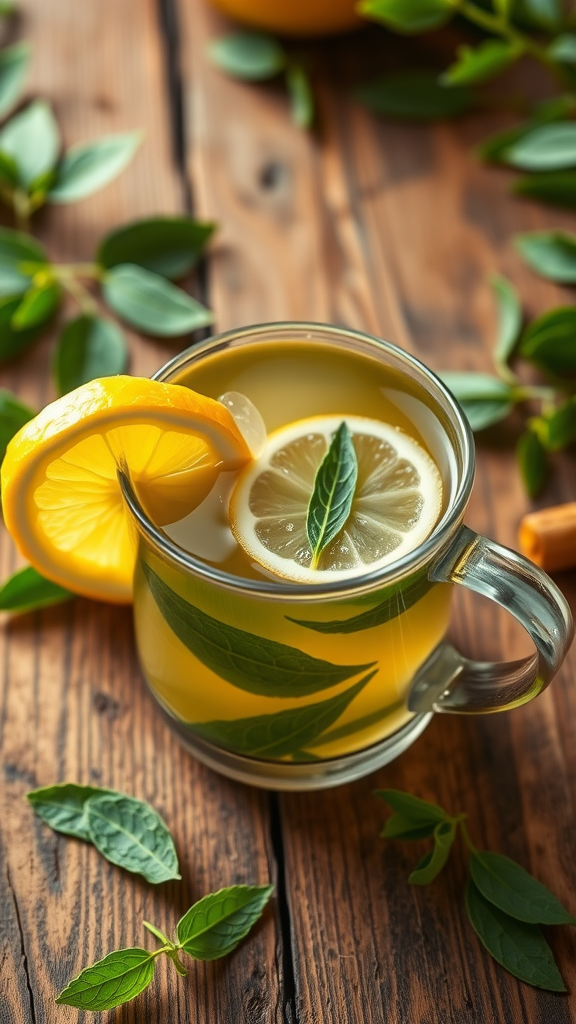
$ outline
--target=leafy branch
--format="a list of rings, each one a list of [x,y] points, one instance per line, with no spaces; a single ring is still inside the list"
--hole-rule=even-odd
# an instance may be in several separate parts
[[[477,849],[470,838],[466,813],[451,816],[439,806],[397,790],[383,790],[376,793],[394,812],[387,820],[381,834],[384,838],[411,841],[432,838],[434,845],[410,874],[408,882],[413,885],[427,885],[436,879],[448,861],[456,837],[460,834],[468,860],[470,874],[465,894],[466,909],[469,921],[481,942],[493,958],[514,976],[533,986],[551,991],[562,992],[566,990],[551,949],[541,931],[540,925],[576,925],[576,918],[569,914],[554,895],[517,863],[502,854]]]

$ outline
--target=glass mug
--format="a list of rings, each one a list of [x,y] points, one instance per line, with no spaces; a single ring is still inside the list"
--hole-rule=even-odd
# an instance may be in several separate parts
[[[434,713],[483,713],[515,708],[544,690],[564,659],[573,635],[572,615],[564,597],[547,575],[520,555],[474,533],[462,523],[474,479],[474,444],[468,421],[444,384],[415,358],[391,344],[358,332],[318,324],[283,323],[248,327],[214,337],[181,353],[156,374],[156,379],[189,386],[214,398],[231,389],[247,394],[261,411],[269,430],[287,422],[283,407],[299,418],[332,413],[380,418],[410,432],[427,447],[443,478],[444,505],[437,526],[419,547],[382,569],[347,580],[316,584],[292,583],[268,574],[238,575],[192,554],[174,540],[174,527],[159,528],[149,518],[127,476],[120,480],[138,544],[134,597],[135,626],[140,662],[152,693],[189,750],[208,766],[237,780],[268,788],[300,790],[323,788],[357,779],[398,756],[421,734]],[[508,610],[524,627],[537,647],[534,655],[503,664],[467,660],[446,639],[454,583],[486,596]]]

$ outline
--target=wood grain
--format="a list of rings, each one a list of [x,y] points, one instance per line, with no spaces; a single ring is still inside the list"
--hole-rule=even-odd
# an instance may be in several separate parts
[[[135,655],[130,611],[78,600],[68,605],[5,622],[0,632],[0,906],[0,1024],[47,1024],[85,1019],[78,1011],[54,1005],[54,998],[70,977],[111,949],[153,942],[141,926],[145,918],[170,932],[181,913],[206,892],[237,882],[266,882],[276,874],[266,797],[218,778],[187,756],[158,715],[144,685]],[[151,0],[34,0],[22,0],[20,33],[34,42],[34,62],[28,91],[51,99],[67,144],[115,131],[143,128],[146,134],[141,152],[123,176],[96,196],[77,205],[44,210],[35,225],[53,258],[66,261],[90,259],[99,238],[112,227],[136,217],[182,209],[184,185],[174,160],[159,9]],[[30,788],[65,780],[110,786],[149,800],[164,816],[175,838],[184,881],[155,888],[105,863],[91,846],[56,835],[35,819],[23,796]],[[280,1020],[281,953],[277,953],[277,927],[269,910],[251,940],[224,963],[193,965],[187,983],[159,965],[154,985],[144,996],[113,1014],[94,1015],[91,1019],[135,1024],[166,1019],[202,1024],[238,1020],[264,1024]],[[38,406],[53,397],[49,376],[53,336],[38,344],[26,357],[2,369],[1,382]],[[151,373],[171,355],[175,347],[130,336],[133,373]],[[1,579],[11,572],[16,562],[12,541],[3,533],[0,548]]]
[[[189,165],[198,212],[223,224],[208,278],[219,328],[286,317],[326,319],[374,331],[414,351],[433,367],[489,369],[495,322],[487,275],[498,271],[515,280],[532,315],[569,298],[569,293],[539,280],[520,263],[509,242],[513,231],[557,225],[575,229],[575,217],[549,212],[507,196],[508,173],[478,165],[470,151],[473,144],[502,124],[502,118],[482,112],[451,125],[407,126],[374,118],[351,102],[347,87],[372,72],[433,60],[440,41],[404,43],[379,31],[310,48],[320,109],[320,133],[315,137],[301,135],[288,121],[286,101],[279,90],[233,83],[210,67],[204,54],[208,40],[230,26],[196,0],[182,0],[183,70],[189,105]],[[474,841],[520,860],[575,911],[573,780],[574,776],[575,662],[573,654],[550,690],[533,704],[511,714],[475,719],[438,717],[409,753],[368,780],[327,793],[281,796],[280,803],[295,988],[291,1019],[301,1024],[504,1024],[511,1021],[568,1023],[576,1014],[575,935],[559,928],[550,937],[571,994],[563,998],[522,985],[489,960],[467,923],[463,911],[464,857],[459,852],[452,867],[427,891],[408,887],[406,877],[423,850],[377,838],[386,811],[371,794],[377,786],[397,786],[469,814]],[[479,449],[479,475],[467,518],[471,526],[505,543],[514,544],[518,521],[527,505],[513,462],[514,424],[486,437]],[[453,636],[465,653],[482,658],[514,657],[525,651],[525,640],[508,618],[485,602],[457,594]],[[564,460],[546,499],[574,500],[573,463]],[[574,576],[559,581],[575,605]]]

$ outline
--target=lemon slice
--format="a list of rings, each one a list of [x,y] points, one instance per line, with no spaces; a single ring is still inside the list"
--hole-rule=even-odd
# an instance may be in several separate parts
[[[53,403],[23,427],[8,445],[1,473],[2,500],[5,522],[21,552],[41,574],[73,591],[102,600],[121,602],[131,601],[135,552],[117,474],[119,466],[126,466],[138,494],[150,515],[160,524],[175,521],[191,511],[212,489],[219,471],[237,468],[251,459],[250,450],[227,407],[181,386],[140,378],[119,376],[91,381]]]
[[[235,539],[255,561],[276,575],[290,580],[315,583],[352,578],[377,570],[400,558],[418,546],[432,531],[440,514],[442,498],[442,481],[435,463],[420,445],[406,433],[388,424],[357,416],[310,417],[273,432],[261,457],[243,470],[231,498],[230,523]],[[312,557],[306,529],[307,513],[317,471],[343,419],[348,424],[358,461],[358,479],[350,514],[342,530],[323,551],[316,569],[311,568]]]

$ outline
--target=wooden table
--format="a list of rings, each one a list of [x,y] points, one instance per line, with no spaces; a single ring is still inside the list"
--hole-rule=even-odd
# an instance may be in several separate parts
[[[402,758],[361,783],[314,795],[270,795],[219,778],[185,754],[156,711],[137,667],[130,611],[81,601],[8,621],[1,630],[0,1024],[47,1024],[85,1020],[83,1014],[52,1002],[68,978],[112,948],[146,943],[143,917],[168,930],[194,899],[225,884],[275,881],[278,897],[252,936],[226,961],[194,966],[186,982],[162,968],[148,993],[100,1021],[189,1024],[567,1024],[576,1017],[576,934],[559,928],[549,936],[572,995],[562,997],[530,989],[493,964],[471,931],[462,907],[464,863],[460,853],[433,887],[412,889],[405,879],[420,850],[378,839],[385,808],[371,795],[376,786],[402,787],[469,815],[475,841],[520,860],[576,912],[576,828],[573,811],[576,746],[575,658],[541,699],[511,714],[475,719],[440,716]],[[105,230],[141,215],[187,210],[220,223],[202,283],[220,329],[284,317],[328,321],[373,331],[415,352],[434,368],[489,368],[494,316],[487,275],[498,270],[518,284],[532,314],[571,298],[524,269],[510,245],[513,231],[548,225],[576,228],[575,220],[507,197],[507,173],[481,167],[469,152],[473,144],[502,122],[494,114],[475,114],[455,125],[414,127],[377,120],[349,100],[347,86],[373,70],[417,63],[437,45],[432,39],[403,44],[380,30],[311,48],[320,113],[320,133],[314,138],[290,125],[282,91],[234,83],[212,69],[205,57],[206,42],[227,26],[199,0],[22,0],[18,34],[35,43],[29,92],[51,100],[68,144],[124,129],[144,128],[147,139],[132,166],[103,193],[71,207],[46,209],[35,223],[54,260],[88,259]],[[65,780],[94,782],[150,799],[170,823],[183,868],[182,883],[153,888],[107,864],[91,847],[56,835],[34,818],[22,797],[29,788]],[[518,519],[527,506],[509,448],[489,439],[479,452],[479,474],[467,521],[503,543],[514,544]],[[513,656],[524,649],[510,620],[485,603],[457,597],[455,640],[473,657]],[[48,372],[53,338],[1,371],[1,382],[38,407],[53,397]],[[132,372],[149,375],[173,353],[175,347],[132,336]],[[574,500],[574,465],[561,463],[546,500]],[[3,535],[0,570],[3,578],[18,565],[11,540]],[[574,574],[558,581],[575,598]]]

